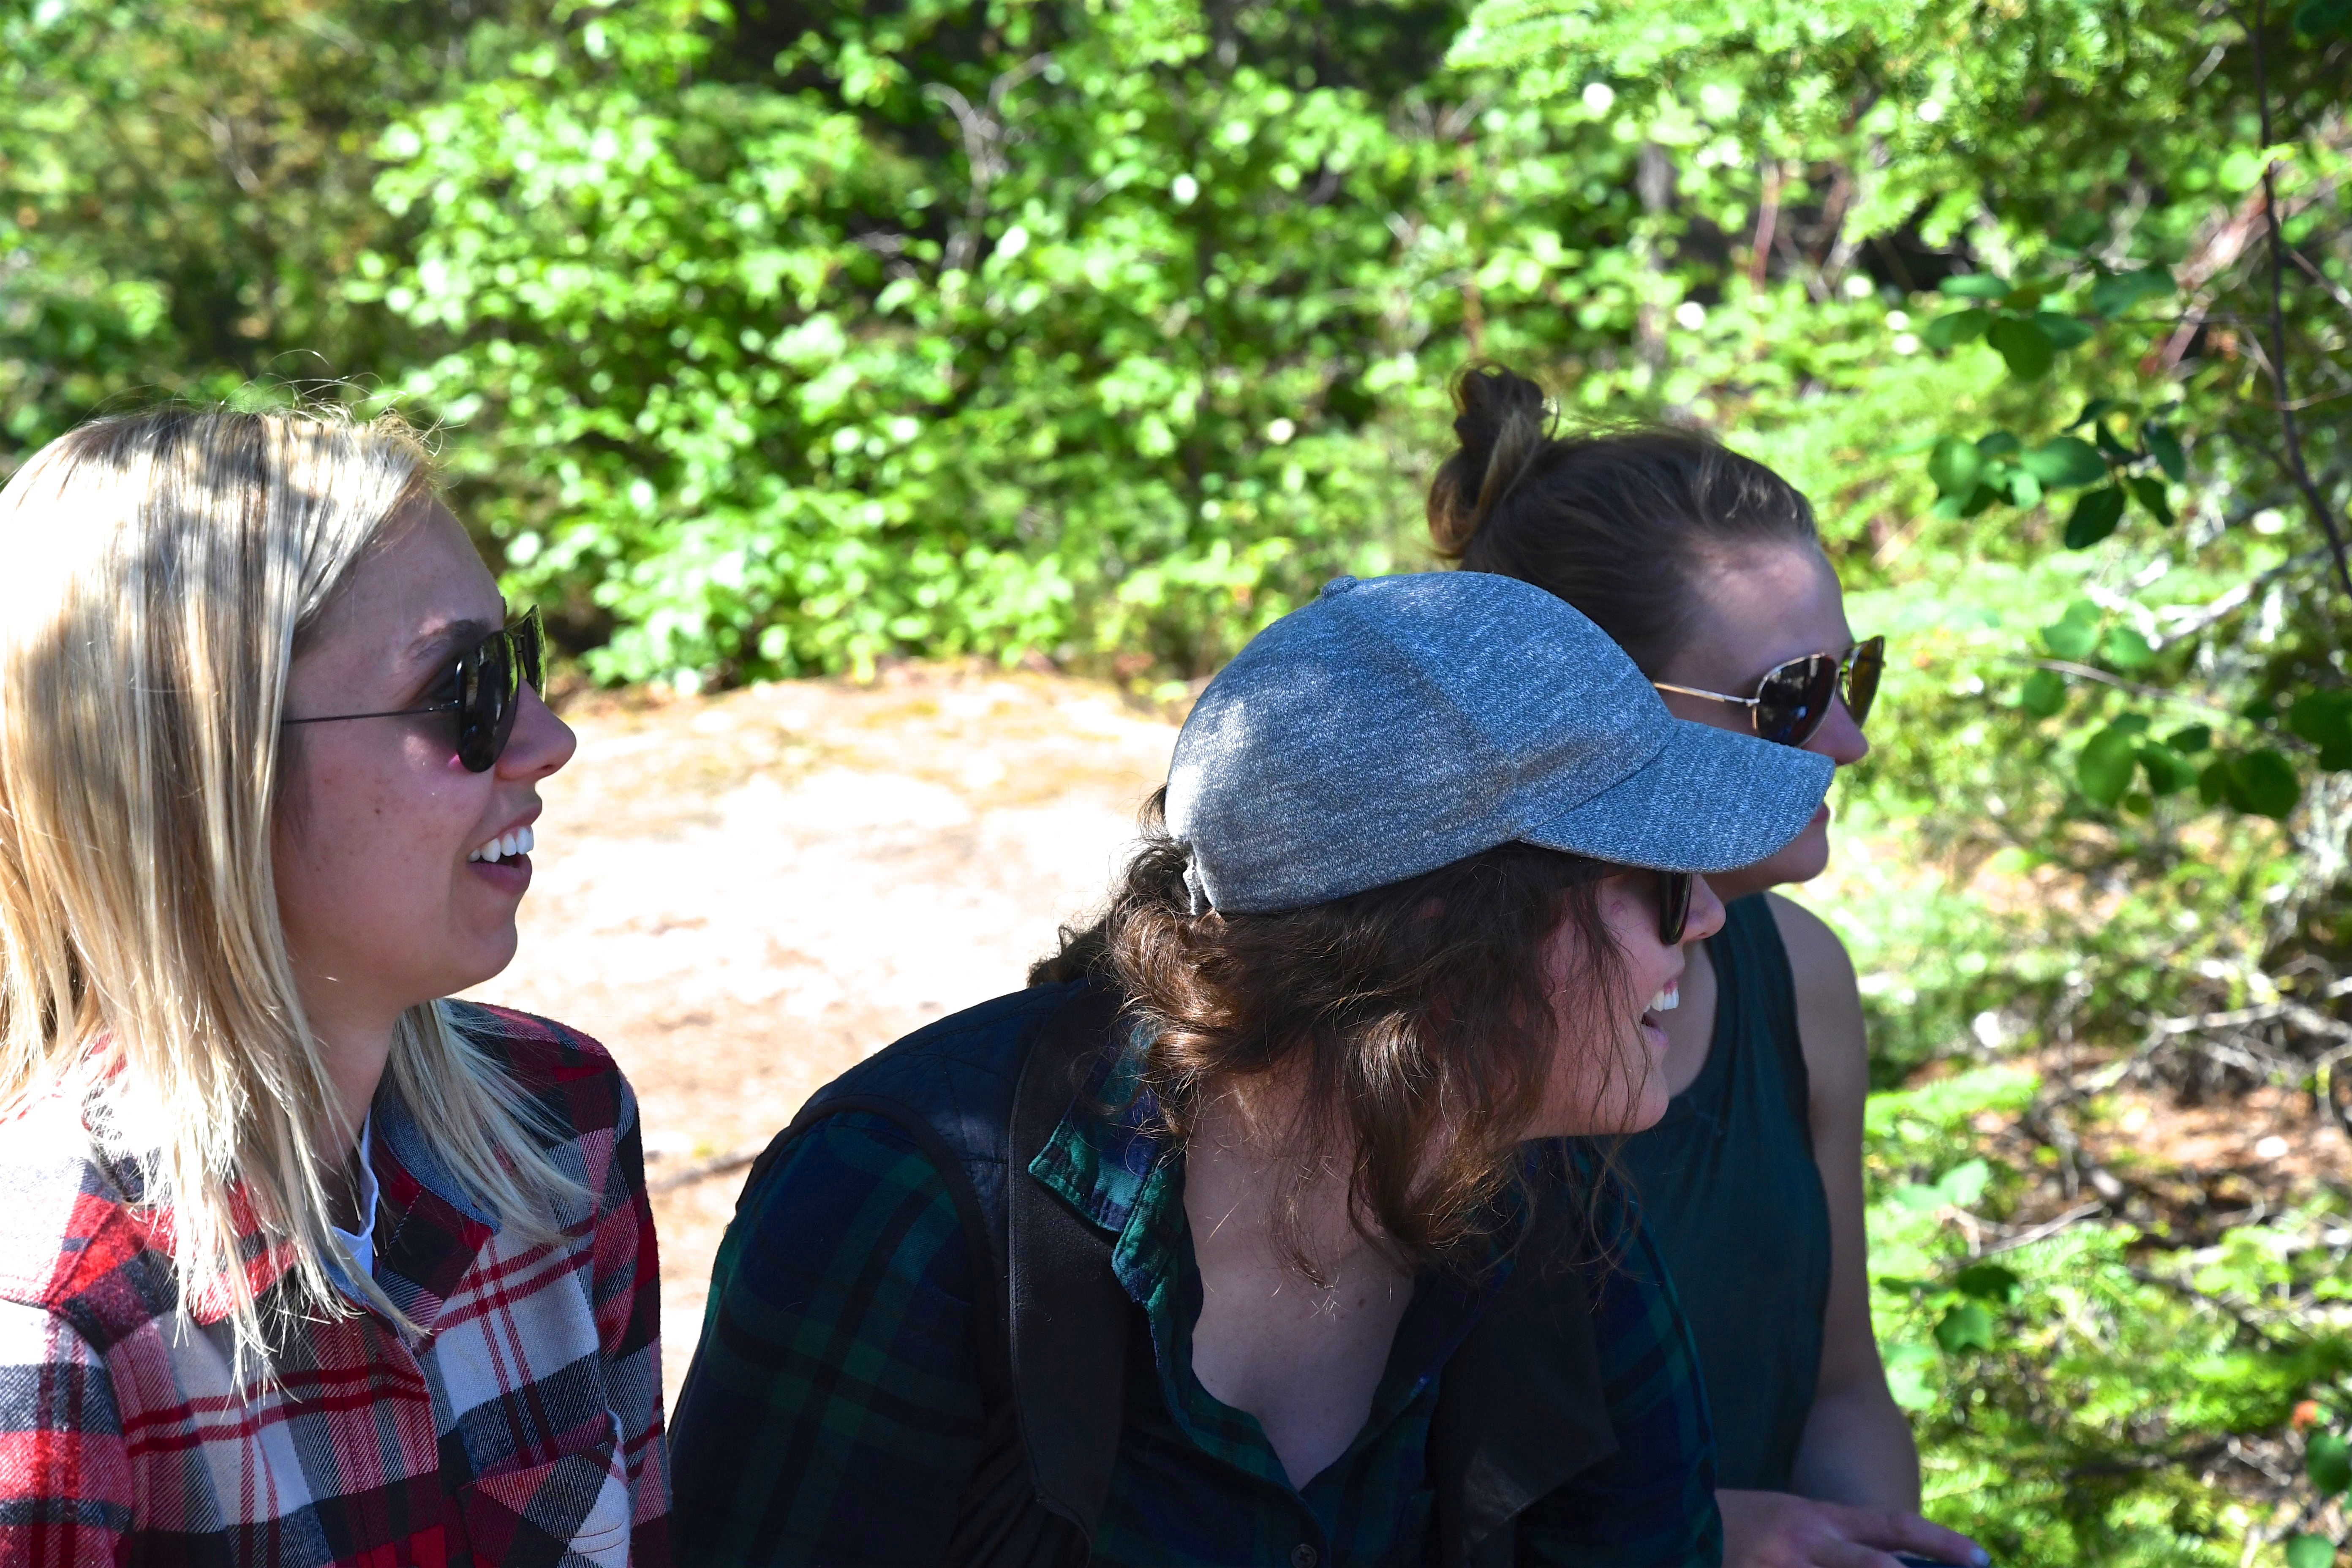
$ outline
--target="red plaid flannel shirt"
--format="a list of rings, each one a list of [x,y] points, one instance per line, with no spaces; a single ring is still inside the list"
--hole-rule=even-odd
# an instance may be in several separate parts
[[[132,1563],[209,1568],[458,1568],[467,1564],[667,1567],[668,1498],[657,1348],[658,1277],[635,1099],[615,1065],[596,1043],[551,1022],[501,1010],[462,1006],[459,1020],[543,1109],[557,1163],[583,1184],[588,1200],[562,1214],[559,1244],[512,1245],[441,1169],[389,1082],[375,1099],[372,1161],[383,1194],[373,1222],[374,1279],[425,1331],[412,1342],[379,1314],[297,1324],[272,1359],[273,1384],[236,1385],[219,1303],[182,1298],[163,1238],[170,1216],[137,1209],[137,1173],[95,1146],[71,1105],[53,1098],[0,1123],[0,1568],[69,1568]],[[250,1264],[259,1286],[281,1278],[285,1261],[254,1247]]]

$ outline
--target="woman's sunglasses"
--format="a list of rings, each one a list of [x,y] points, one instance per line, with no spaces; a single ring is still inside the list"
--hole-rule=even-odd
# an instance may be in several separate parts
[[[1661,944],[1669,947],[1680,945],[1687,926],[1696,874],[1688,871],[1657,871],[1658,921],[1657,932]]]
[[[289,725],[386,717],[449,713],[456,716],[457,757],[469,772],[483,773],[493,767],[506,748],[515,723],[522,685],[543,691],[543,625],[535,607],[461,653],[441,689],[447,695],[434,702],[409,709],[283,720]]]
[[[1816,732],[1840,694],[1857,726],[1864,722],[1874,700],[1884,668],[1885,637],[1874,636],[1856,643],[1843,654],[1817,653],[1787,661],[1766,672],[1754,697],[1741,697],[1661,682],[1653,683],[1658,689],[1748,707],[1757,736],[1779,743],[1800,747]]]

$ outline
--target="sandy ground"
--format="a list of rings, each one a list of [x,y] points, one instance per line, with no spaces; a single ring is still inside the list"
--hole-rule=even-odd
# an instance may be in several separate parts
[[[969,668],[905,668],[864,689],[830,681],[780,683],[707,700],[594,701],[566,711],[582,739],[576,760],[547,785],[518,962],[474,995],[561,1018],[607,1044],[641,1099],[650,1175],[660,1232],[667,1384],[673,1398],[698,1333],[710,1263],[741,1180],[740,1169],[679,1182],[716,1156],[758,1150],[817,1087],[871,1051],[922,1023],[1021,985],[1027,963],[1051,949],[1057,925],[1092,909],[1132,837],[1135,809],[1164,776],[1175,726],[1135,711],[1108,689],[1055,677]]]

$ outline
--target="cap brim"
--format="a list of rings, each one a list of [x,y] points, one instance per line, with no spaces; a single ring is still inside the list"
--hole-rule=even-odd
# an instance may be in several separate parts
[[[1677,719],[1664,747],[1645,765],[1600,795],[1519,835],[1527,842],[1628,866],[1708,873],[1731,870],[1759,862],[1780,849],[1809,825],[1822,802],[1835,769],[1829,757],[1715,727]]]

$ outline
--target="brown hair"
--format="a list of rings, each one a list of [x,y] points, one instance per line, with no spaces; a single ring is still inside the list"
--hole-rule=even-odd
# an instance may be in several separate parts
[[[1658,675],[1697,610],[1690,579],[1693,565],[1755,544],[1781,543],[1820,548],[1814,514],[1804,496],[1772,470],[1695,430],[1643,426],[1559,436],[1541,388],[1503,368],[1465,369],[1453,385],[1460,447],[1438,470],[1428,495],[1427,518],[1437,553],[1468,569],[1519,578],[1553,593],[1602,627],[1648,675]]]
[[[1532,845],[1509,843],[1407,880],[1306,908],[1269,914],[1193,913],[1182,881],[1188,853],[1164,829],[1162,790],[1144,806],[1141,842],[1101,920],[1085,931],[1065,929],[1060,952],[1032,967],[1031,984],[1092,977],[1117,984],[1153,1031],[1142,1078],[1170,1131],[1181,1140],[1200,1106],[1221,1087],[1286,1068],[1304,1074],[1300,1110],[1284,1146],[1349,1159],[1355,1226],[1410,1267],[1456,1265],[1488,1229],[1495,1203],[1520,1171],[1520,1145],[1548,1091],[1559,1033],[1587,1026],[1591,1049],[1610,1054],[1599,1099],[1620,1075],[1636,1080],[1647,1065],[1592,1020],[1624,1016],[1625,964],[1599,910],[1599,882],[1616,867]],[[1296,1268],[1313,1279],[1317,1266],[1297,1243],[1297,1201],[1313,1167],[1303,1158],[1276,1198],[1290,1233],[1280,1239]],[[1555,994],[1544,948],[1565,925],[1578,935],[1576,969]]]

